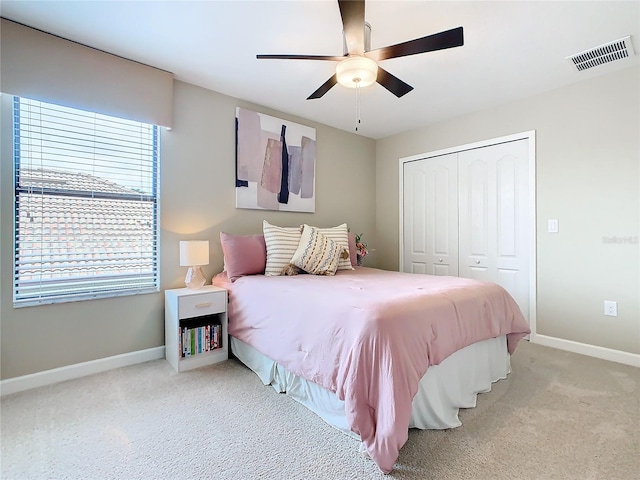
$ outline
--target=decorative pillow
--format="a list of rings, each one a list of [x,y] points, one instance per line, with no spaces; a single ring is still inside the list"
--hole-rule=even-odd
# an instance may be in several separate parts
[[[348,233],[349,235],[347,224],[344,223],[335,227],[327,228],[320,228],[316,227],[322,234],[335,241],[339,246],[341,248],[340,259],[338,266],[338,270],[352,270],[354,269],[350,260]]]
[[[348,235],[348,241],[350,261],[353,268],[357,266],[357,255],[356,242],[355,238],[356,236],[354,232],[349,232]]]
[[[264,274],[266,263],[266,248],[264,235],[234,235],[220,232],[220,237],[224,260],[225,270],[230,281],[233,282],[244,275]]]
[[[301,227],[280,227],[269,224],[265,219],[263,222],[263,230],[266,247],[266,262],[265,275],[270,276],[279,276],[284,274],[283,271],[290,265],[293,255],[296,251],[301,237]]]
[[[296,266],[310,274],[319,275],[335,275],[340,257],[340,248],[336,242],[323,234],[317,229],[308,225],[304,225],[299,244],[291,260],[291,264]]]

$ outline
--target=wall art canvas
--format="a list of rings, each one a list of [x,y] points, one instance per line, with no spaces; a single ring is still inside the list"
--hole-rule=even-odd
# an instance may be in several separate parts
[[[316,133],[314,128],[237,107],[236,116],[236,208],[260,209],[299,212],[315,212]]]

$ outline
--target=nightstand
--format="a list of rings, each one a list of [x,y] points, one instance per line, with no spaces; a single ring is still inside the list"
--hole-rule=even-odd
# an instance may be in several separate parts
[[[223,361],[228,359],[228,344],[227,293],[225,289],[210,285],[194,291],[186,288],[165,290],[165,359],[179,372]]]

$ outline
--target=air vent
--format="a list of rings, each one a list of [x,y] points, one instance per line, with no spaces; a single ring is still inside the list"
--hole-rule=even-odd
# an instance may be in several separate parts
[[[634,55],[634,52],[630,35],[621,39],[610,42],[596,47],[589,50],[566,57],[577,69],[579,72],[596,66],[615,61],[628,59]]]

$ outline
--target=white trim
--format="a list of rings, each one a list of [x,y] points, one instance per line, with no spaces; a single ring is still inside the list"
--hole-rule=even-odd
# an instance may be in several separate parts
[[[412,161],[455,153],[463,151],[486,147],[502,143],[506,143],[523,139],[531,139],[535,140],[535,130],[531,130],[501,137],[494,138],[448,148],[430,152],[423,153],[401,158],[399,159],[401,164]]]
[[[529,199],[530,229],[529,266],[529,323],[532,338],[536,335],[537,273],[537,259],[536,255],[537,247],[536,191],[536,130],[531,130],[514,134],[438,150],[400,158],[399,163],[399,263],[398,271],[402,271],[404,262],[403,213],[404,164],[413,161],[455,153],[524,139],[528,139],[529,155]]]
[[[536,194],[537,190],[536,163],[536,134],[535,130],[522,133],[528,137],[529,157],[529,180],[530,184],[529,199],[529,209],[531,234],[530,239],[531,243],[529,247],[529,270],[530,274],[529,283],[530,294],[529,303],[529,326],[531,331],[531,335],[535,337],[537,330],[537,226],[537,201]]]
[[[562,350],[597,358],[623,364],[629,365],[635,367],[640,367],[640,354],[636,354],[578,342],[537,334],[539,335],[531,335],[531,343],[537,344]]]
[[[82,377],[118,368],[154,360],[165,358],[165,347],[161,346],[148,349],[113,356],[104,358],[57,368],[0,381],[0,396],[3,396],[35,388]]]
[[[399,158],[399,200],[398,204],[399,212],[399,237],[398,250],[399,258],[398,271],[402,273],[404,262],[404,190],[404,170],[405,158]]]

